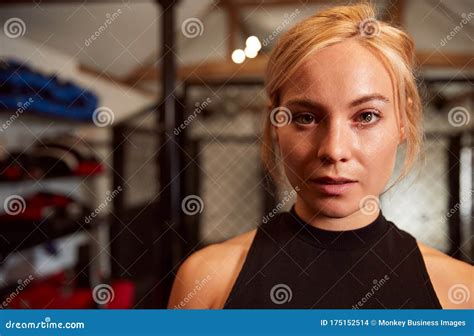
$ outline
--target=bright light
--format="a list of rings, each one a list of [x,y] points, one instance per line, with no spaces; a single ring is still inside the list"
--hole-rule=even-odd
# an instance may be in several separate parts
[[[261,48],[262,46],[257,36],[251,36],[247,38],[246,42],[246,46],[249,48],[254,49],[258,52]]]
[[[245,52],[241,49],[236,49],[232,54],[232,58],[233,62],[238,64],[243,63],[246,57],[246,56]]]
[[[248,46],[245,49],[245,53],[246,57],[251,58],[253,58],[257,56],[258,52],[258,50],[254,48],[252,48]]]

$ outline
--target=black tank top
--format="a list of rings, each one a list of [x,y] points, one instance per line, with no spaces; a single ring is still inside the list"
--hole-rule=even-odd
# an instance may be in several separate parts
[[[259,226],[242,268],[225,304],[223,309],[249,308],[276,309],[309,309],[313,308],[330,309],[442,309],[433,287],[415,238],[386,219],[380,210],[379,217],[365,227],[346,231],[330,231],[317,228],[305,222],[297,215],[293,206],[290,211],[281,213]]]

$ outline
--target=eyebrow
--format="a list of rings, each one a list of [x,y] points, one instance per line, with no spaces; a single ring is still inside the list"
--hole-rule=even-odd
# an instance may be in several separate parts
[[[388,98],[381,94],[373,93],[375,94],[370,94],[360,97],[349,103],[348,107],[355,107],[364,103],[375,100],[379,101],[385,104],[391,102]],[[325,109],[324,105],[318,102],[303,98],[299,99],[293,99],[288,101],[285,105],[289,106],[294,105],[304,107],[321,109]]]

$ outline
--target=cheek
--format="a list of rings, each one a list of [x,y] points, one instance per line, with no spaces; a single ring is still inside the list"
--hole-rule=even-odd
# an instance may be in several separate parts
[[[298,184],[300,180],[304,175],[305,160],[311,156],[312,149],[309,143],[297,135],[293,132],[288,131],[281,129],[283,130],[279,130],[279,141],[281,156],[284,166],[286,174],[290,182],[294,185]]]
[[[366,177],[367,189],[373,193],[379,192],[381,193],[388,182],[392,174],[396,158],[398,143],[395,133],[388,130],[385,132],[379,132],[371,137],[370,141],[365,140],[360,153],[362,163],[364,162]]]

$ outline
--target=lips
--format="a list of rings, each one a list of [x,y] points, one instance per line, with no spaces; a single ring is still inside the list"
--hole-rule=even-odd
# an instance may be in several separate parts
[[[310,180],[313,181],[317,183],[330,184],[343,184],[345,183],[358,182],[355,180],[343,177],[335,177],[323,176],[325,177],[321,177]]]
[[[323,194],[331,196],[336,196],[341,195],[349,191],[354,186],[357,184],[357,181],[355,180],[343,177],[334,177],[324,176],[326,177],[321,177],[310,180],[311,184],[313,185]]]

